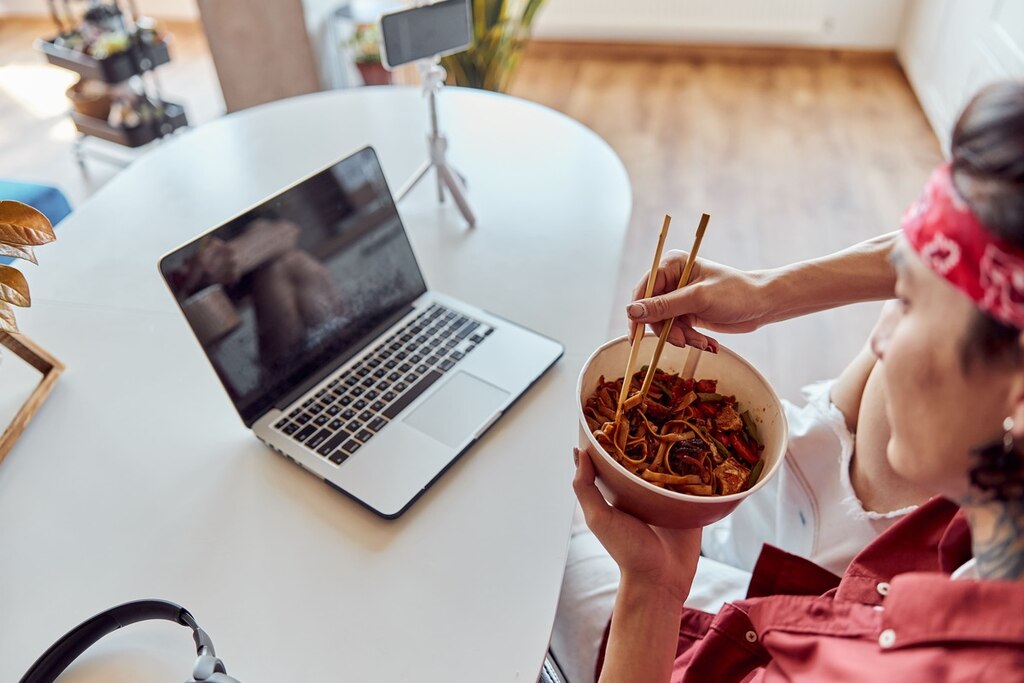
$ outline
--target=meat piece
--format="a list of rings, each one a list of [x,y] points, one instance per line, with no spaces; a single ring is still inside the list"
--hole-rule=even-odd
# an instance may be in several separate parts
[[[713,470],[714,478],[717,479],[720,485],[720,495],[727,495],[739,492],[744,488],[749,474],[748,470],[731,458],[728,458],[720,465]]]
[[[717,428],[722,431],[736,431],[744,428],[741,417],[733,407],[725,404],[718,413],[715,422]]]

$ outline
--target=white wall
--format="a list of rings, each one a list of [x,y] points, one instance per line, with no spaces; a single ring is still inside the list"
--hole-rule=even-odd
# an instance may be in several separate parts
[[[714,0],[549,0],[538,14],[534,35],[542,38],[623,41],[735,43],[753,45],[786,45],[888,50],[896,49],[906,0]],[[791,28],[771,20],[786,14],[793,15]]]
[[[199,15],[195,0],[137,0],[136,4],[141,13],[156,17],[170,19],[197,19]],[[0,17],[5,14],[15,16],[48,16],[46,0],[0,0]],[[73,8],[80,11],[83,3],[71,3]],[[58,2],[58,8],[63,4]]]
[[[947,151],[951,129],[964,105],[986,83],[999,79],[1024,77],[1024,3],[1020,0],[910,0],[898,51],[899,58],[930,122],[943,147]]]
[[[536,19],[535,36],[551,39],[634,41],[675,41],[860,48],[890,50],[896,48],[905,0],[548,0]],[[140,12],[166,19],[193,19],[199,17],[195,0],[136,0]],[[795,30],[769,26],[763,21],[764,7],[778,4],[804,7],[804,25]],[[46,14],[44,0],[0,0],[0,13],[38,15]],[[713,7],[717,16],[730,16],[729,22],[717,21],[714,16],[703,22],[691,12],[678,11],[684,5]],[[341,0],[306,0],[311,15],[324,15],[328,8]],[[664,14],[679,20],[665,21]]]

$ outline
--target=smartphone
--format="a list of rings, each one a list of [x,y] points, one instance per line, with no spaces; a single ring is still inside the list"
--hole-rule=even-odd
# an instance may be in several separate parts
[[[435,3],[382,15],[380,20],[382,41],[381,51],[382,63],[389,69],[418,60],[461,52],[472,44],[470,4],[468,0],[443,0]]]

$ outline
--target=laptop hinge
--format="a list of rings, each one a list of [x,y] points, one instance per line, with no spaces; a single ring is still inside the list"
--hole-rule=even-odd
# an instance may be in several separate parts
[[[347,361],[365,349],[397,322],[414,310],[414,306],[410,304],[399,309],[365,335],[350,345],[347,349],[323,364],[322,368],[309,377],[275,403],[276,409],[283,410],[292,404],[334,372]]]

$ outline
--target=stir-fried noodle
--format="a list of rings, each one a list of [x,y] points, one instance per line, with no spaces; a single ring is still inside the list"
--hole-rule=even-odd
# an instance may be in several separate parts
[[[657,486],[683,493],[697,495],[727,495],[745,490],[755,483],[764,465],[761,455],[763,449],[753,420],[747,411],[741,413],[735,397],[717,393],[717,380],[684,379],[661,371],[656,372],[645,400],[641,405],[639,391],[646,373],[645,367],[633,375],[630,391],[619,424],[615,423],[616,406],[623,379],[608,381],[602,376],[595,392],[586,402],[584,413],[589,427],[599,444],[630,472]]]

